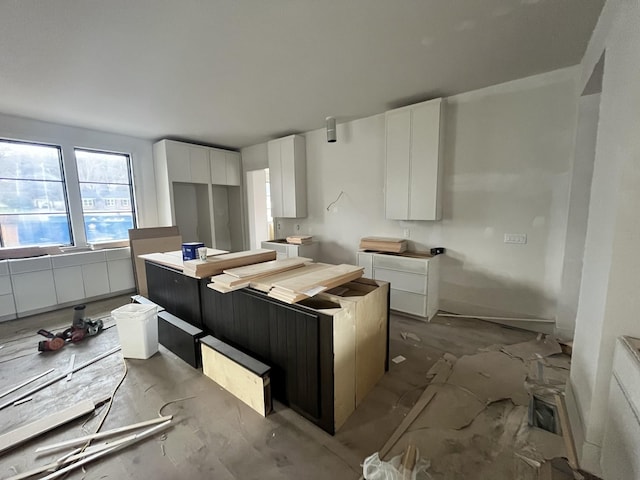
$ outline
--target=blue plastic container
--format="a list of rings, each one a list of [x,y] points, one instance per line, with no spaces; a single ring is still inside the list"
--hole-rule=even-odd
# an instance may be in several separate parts
[[[193,260],[198,258],[198,248],[205,247],[204,243],[198,242],[189,242],[182,244],[182,252],[183,260]]]

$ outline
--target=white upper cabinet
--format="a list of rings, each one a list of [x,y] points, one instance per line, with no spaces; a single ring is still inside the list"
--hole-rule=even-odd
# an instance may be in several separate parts
[[[386,171],[385,206],[386,218],[404,220],[441,220],[440,185],[441,181],[442,119],[443,106],[442,99],[436,99],[386,112]]]
[[[272,213],[272,217],[289,218],[299,218],[307,216],[306,180],[306,148],[304,136],[293,135],[268,142],[268,157]]]
[[[156,144],[154,151],[160,155],[167,168],[169,181],[173,182],[196,183],[209,184],[209,157],[208,148],[176,141],[162,140]]]
[[[240,186],[240,154],[236,152],[221,150],[212,148],[209,152],[211,175],[211,184],[217,185]]]

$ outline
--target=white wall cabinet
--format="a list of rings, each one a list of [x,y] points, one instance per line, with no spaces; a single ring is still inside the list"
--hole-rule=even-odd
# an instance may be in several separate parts
[[[271,196],[272,216],[282,218],[301,218],[307,216],[306,169],[306,147],[305,138],[299,135],[293,135],[268,142],[268,159]]]
[[[217,185],[240,186],[241,169],[240,162],[240,154],[237,152],[226,151],[217,149],[210,149],[211,184]]]
[[[309,258],[312,260],[316,260],[318,255],[318,244],[314,243],[301,245],[289,244],[284,241],[263,241],[261,244],[261,248],[265,249],[276,250],[276,260],[297,257]]]
[[[365,252],[357,252],[357,265],[364,267],[364,277],[390,282],[390,309],[431,320],[436,314],[439,307],[439,256],[431,257],[414,257]]]
[[[159,223],[166,226],[177,225],[185,242],[199,241],[210,247],[228,250],[242,250],[244,243],[242,228],[243,221],[242,215],[230,214],[231,210],[241,203],[241,188],[231,188],[241,186],[241,165],[239,153],[220,149],[167,140],[162,140],[154,144],[153,148]],[[231,219],[233,225],[227,225],[224,221],[225,217]],[[223,225],[216,226],[217,219],[223,219]],[[225,239],[224,244],[218,245],[218,239]],[[221,208],[227,209],[226,214],[221,214]],[[224,235],[220,229],[231,232]],[[219,188],[226,189],[220,192]]]
[[[425,102],[385,112],[386,129],[385,204],[385,214],[387,219],[412,220],[441,220],[440,184],[442,176],[441,161],[443,127],[442,123],[443,107],[442,98]]]

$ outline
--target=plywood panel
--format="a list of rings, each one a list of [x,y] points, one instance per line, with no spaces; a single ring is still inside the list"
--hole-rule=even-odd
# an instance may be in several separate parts
[[[139,255],[144,254],[176,250],[180,250],[182,246],[182,238],[179,233],[177,227],[158,227],[156,228],[130,229],[129,234],[131,249],[131,255],[138,294],[148,297],[148,292],[144,264],[144,260],[139,258]]]

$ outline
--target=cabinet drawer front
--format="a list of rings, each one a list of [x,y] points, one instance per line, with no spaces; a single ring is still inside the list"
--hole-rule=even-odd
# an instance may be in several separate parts
[[[410,273],[400,272],[398,271],[374,268],[374,278],[377,280],[381,280],[389,282],[392,289],[415,293],[423,295],[427,293],[427,276]]]
[[[26,259],[10,260],[9,265],[10,270],[12,274],[26,273],[40,271],[51,270],[51,258],[48,256],[39,257]]]
[[[287,249],[288,245],[286,243],[266,242],[262,242],[262,248],[265,249],[269,249],[286,255],[288,254],[288,250]]]
[[[428,268],[428,259],[421,259],[388,255],[373,255],[373,268],[377,267],[414,273],[426,275]]]
[[[426,296],[392,289],[390,291],[390,309],[418,316],[425,317],[426,315]]]
[[[104,251],[98,251],[94,252],[88,252],[64,254],[51,257],[53,268],[58,268],[76,266],[84,265],[103,262],[105,261],[105,255]]]

